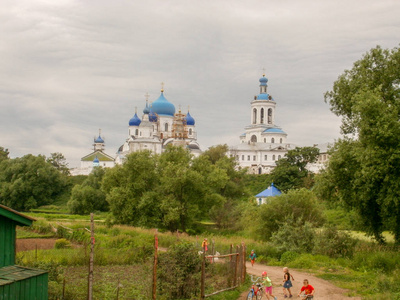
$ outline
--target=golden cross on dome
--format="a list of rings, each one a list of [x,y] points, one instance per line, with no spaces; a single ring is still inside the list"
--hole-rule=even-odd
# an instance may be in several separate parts
[[[149,93],[147,91],[145,95],[146,101],[148,101],[149,95]]]
[[[165,91],[164,90],[164,82],[161,82],[161,92]]]
[[[264,68],[266,67],[262,68],[263,72],[263,76],[265,77],[265,71],[267,70]]]
[[[135,114],[137,114],[137,106],[135,106]]]

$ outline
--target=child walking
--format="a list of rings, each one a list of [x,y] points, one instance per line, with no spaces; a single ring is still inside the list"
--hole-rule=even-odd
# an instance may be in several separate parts
[[[203,251],[207,253],[208,249],[208,243],[207,238],[204,238],[203,242],[202,243],[202,247]]]
[[[249,256],[251,263],[252,267],[253,266],[256,258],[257,257],[254,251],[255,250],[251,250],[251,252]]]
[[[277,297],[272,294],[272,283],[268,276],[266,271],[265,270],[262,274],[262,283],[265,289],[265,293],[268,299],[269,300],[271,295],[272,298],[273,297],[274,300],[277,300]]]
[[[283,269],[284,275],[283,284],[283,288],[284,298],[292,298],[293,296],[290,289],[292,286],[291,278],[294,282],[294,280],[293,276],[289,273],[289,271],[287,267],[284,267]],[[288,291],[288,295],[287,293]]]

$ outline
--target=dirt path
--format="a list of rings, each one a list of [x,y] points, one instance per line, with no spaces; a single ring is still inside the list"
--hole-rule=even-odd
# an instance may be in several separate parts
[[[39,249],[37,250],[44,249],[53,249],[56,241],[58,239],[52,238],[33,238],[31,239],[16,239],[16,250],[17,252],[21,251],[25,251]]]
[[[316,277],[308,273],[296,271],[290,268],[290,272],[293,276],[295,280],[291,289],[293,295],[293,299],[301,299],[296,296],[302,286],[303,279],[308,279],[310,283],[315,289],[315,300],[334,300],[345,299],[360,300],[360,297],[349,297],[345,296],[346,290],[335,286],[327,281]],[[279,299],[284,299],[283,294],[282,286],[283,274],[282,267],[265,266],[257,263],[252,267],[248,261],[246,264],[248,274],[261,276],[262,272],[266,271],[273,284],[273,294]],[[248,291],[243,293],[238,300],[246,299]]]

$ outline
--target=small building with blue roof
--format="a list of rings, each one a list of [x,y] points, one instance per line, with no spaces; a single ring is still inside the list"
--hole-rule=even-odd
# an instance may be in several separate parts
[[[282,194],[280,190],[279,189],[275,187],[273,183],[271,183],[271,185],[266,189],[260,193],[255,196],[258,205],[269,203],[268,202],[268,197],[272,197],[281,195]]]
[[[115,158],[105,153],[105,144],[104,137],[101,136],[101,130],[99,130],[99,135],[93,139],[93,152],[90,153],[81,158],[81,164],[80,168],[71,169],[71,175],[86,175],[90,174],[95,167],[103,167],[110,168],[115,166]],[[138,121],[136,120],[131,120],[135,118],[134,117],[128,122],[133,123]]]

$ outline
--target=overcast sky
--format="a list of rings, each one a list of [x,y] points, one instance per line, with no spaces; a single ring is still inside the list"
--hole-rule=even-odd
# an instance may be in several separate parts
[[[29,153],[49,155],[54,152],[62,152],[72,167],[80,166],[80,158],[91,152],[93,140],[100,127],[106,143],[105,152],[113,156],[128,136],[128,123],[137,107],[141,117],[147,91],[150,95],[149,101],[155,101],[160,94],[161,82],[165,83],[165,97],[185,113],[190,105],[190,113],[195,119],[199,142],[203,151],[213,145],[224,143],[233,145],[239,142],[239,136],[250,123],[250,102],[259,90],[259,80],[265,68],[269,92],[277,102],[276,122],[288,135],[288,142],[302,146],[330,142],[340,136],[340,119],[330,112],[329,105],[324,102],[323,94],[330,89],[339,75],[369,50],[377,45],[387,48],[398,47],[400,40],[400,1],[396,0],[314,0],[194,1],[186,0],[106,1],[34,0],[20,1],[2,0],[0,12],[0,146],[8,148],[11,157],[19,157]]]

